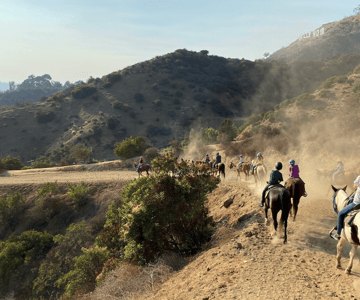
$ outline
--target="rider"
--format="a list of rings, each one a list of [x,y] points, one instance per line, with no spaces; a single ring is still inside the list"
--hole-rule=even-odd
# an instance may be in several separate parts
[[[252,167],[252,171],[253,173],[256,168],[258,164],[263,164],[263,157],[261,152],[257,154],[257,157],[253,166]]]
[[[238,165],[237,168],[238,170],[240,168],[241,164],[245,163],[244,162],[242,155],[241,153],[239,157],[240,160]]]
[[[216,160],[214,164],[213,163],[213,168],[216,168],[217,167],[220,162],[221,164],[221,157],[218,152],[216,155]]]
[[[299,178],[302,182],[305,189],[305,184],[303,180],[299,177],[299,173],[300,171],[298,165],[295,165],[295,161],[294,159],[290,159],[289,162],[290,166],[289,168],[290,176],[289,174],[289,179],[292,178]],[[304,190],[304,194],[303,197],[306,197],[307,195],[307,194]]]
[[[139,170],[143,163],[143,159],[144,158],[140,157],[139,162],[137,168],[137,170],[135,171],[139,172]]]
[[[334,182],[336,178],[340,176],[340,174],[344,172],[344,166],[342,162],[341,163],[340,159],[337,159],[338,164],[338,168],[334,174],[333,175],[333,180]]]
[[[206,154],[204,163],[209,163],[210,161],[209,156],[210,155]]]
[[[281,172],[278,171],[282,169],[282,164],[281,162],[277,162],[275,165],[276,170],[272,170],[270,174],[270,179],[268,182],[268,183],[264,189],[262,195],[262,199],[260,204],[258,205],[262,207],[263,207],[265,202],[265,195],[271,185],[276,185],[283,181],[283,177]]]
[[[346,216],[349,212],[353,211],[355,206],[359,204],[360,204],[360,176],[358,176],[354,182],[354,187],[357,187],[353,202],[344,207],[338,214],[337,227],[337,232],[332,234],[330,236],[336,240],[340,240],[344,222],[344,220]]]

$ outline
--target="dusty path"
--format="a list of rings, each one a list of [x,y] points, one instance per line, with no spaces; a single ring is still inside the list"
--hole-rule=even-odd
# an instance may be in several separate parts
[[[335,269],[336,242],[328,237],[328,231],[335,225],[336,217],[332,210],[331,196],[327,199],[321,199],[311,196],[301,199],[297,221],[289,221],[288,245],[283,245],[282,240],[269,236],[273,226],[267,227],[264,223],[264,211],[258,206],[259,198],[259,191],[254,189],[254,185],[227,181],[221,183],[218,191],[209,196],[210,210],[217,222],[223,220],[224,226],[220,227],[216,233],[219,242],[200,254],[182,270],[174,274],[163,286],[154,298],[159,299],[197,299],[201,300],[220,299],[360,299],[360,271],[359,260],[355,259],[352,275],[344,275],[344,269]],[[229,209],[219,209],[221,202],[233,195],[237,195]],[[343,251],[343,268],[348,262],[350,248],[348,244]]]
[[[47,169],[38,169],[14,171],[8,171],[4,172],[0,178],[0,185],[29,184],[40,184],[50,182],[69,182],[73,183],[78,182],[89,182],[112,181],[121,181],[133,179],[138,177],[138,175],[135,171],[121,170],[97,171],[62,171],[61,168],[51,168]]]

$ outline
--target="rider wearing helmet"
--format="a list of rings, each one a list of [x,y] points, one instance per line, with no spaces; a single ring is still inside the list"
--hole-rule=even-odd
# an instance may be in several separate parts
[[[209,156],[207,153],[205,157],[204,163],[209,163],[210,161]]]
[[[263,157],[261,151],[259,154],[258,152],[255,162],[252,167],[252,174],[256,168],[258,164],[263,164]]]
[[[355,195],[352,197],[354,197],[353,202],[344,207],[338,214],[337,227],[337,232],[332,234],[331,235],[332,238],[336,240],[340,240],[345,218],[348,213],[352,211],[353,211],[355,206],[360,204],[360,176],[358,176],[354,182],[354,186],[356,189]]]
[[[240,154],[239,158],[240,160],[238,165],[237,168],[238,170],[243,162],[244,162],[242,154]]]
[[[294,159],[290,159],[289,162],[289,170],[290,174],[289,175],[289,179],[292,178],[298,178],[301,180],[304,185],[304,190],[305,188],[305,184],[301,178],[300,178],[299,173],[300,171],[298,165],[295,164],[295,160]],[[305,197],[307,196],[307,192],[306,194],[305,190],[303,196]]]
[[[221,164],[221,157],[218,152],[216,155],[216,160],[213,166],[213,168],[216,168],[217,167],[220,162]]]
[[[333,175],[333,181],[337,180],[335,179],[338,178],[344,171],[344,166],[342,162],[341,163],[340,159],[337,159],[338,167],[338,168],[334,174]]]
[[[278,171],[282,169],[282,164],[281,162],[277,162],[275,165],[275,169],[277,170],[272,170],[270,174],[270,179],[268,182],[268,183],[264,189],[262,195],[262,199],[260,204],[258,204],[262,207],[264,206],[265,200],[265,195],[271,185],[276,185],[283,181],[283,177],[281,172]]]

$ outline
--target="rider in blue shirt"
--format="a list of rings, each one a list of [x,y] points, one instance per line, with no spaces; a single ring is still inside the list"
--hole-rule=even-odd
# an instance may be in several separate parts
[[[216,155],[216,160],[213,166],[213,168],[216,168],[219,163],[221,163],[221,157],[218,152]]]
[[[281,162],[277,162],[275,166],[276,170],[272,170],[270,174],[270,179],[264,190],[263,189],[261,204],[260,202],[259,206],[263,207],[265,202],[265,195],[271,185],[275,185],[278,184],[283,181],[283,177],[281,172],[278,171],[282,169],[282,164]]]

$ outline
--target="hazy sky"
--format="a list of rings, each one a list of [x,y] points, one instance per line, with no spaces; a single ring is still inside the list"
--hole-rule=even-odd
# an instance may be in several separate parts
[[[274,0],[270,1],[258,0],[206,0],[151,1],[141,0],[62,0],[13,0],[0,2],[0,82],[14,81],[20,83],[31,74],[37,75],[50,74],[53,79],[62,82],[68,81],[87,80],[90,76],[99,77],[133,64],[183,48],[194,51],[209,50],[210,55],[253,60],[261,58],[265,52],[273,52],[295,41],[301,34],[315,29],[326,23],[338,20],[353,14],[353,9],[359,5],[360,1],[317,0],[305,1]]]

